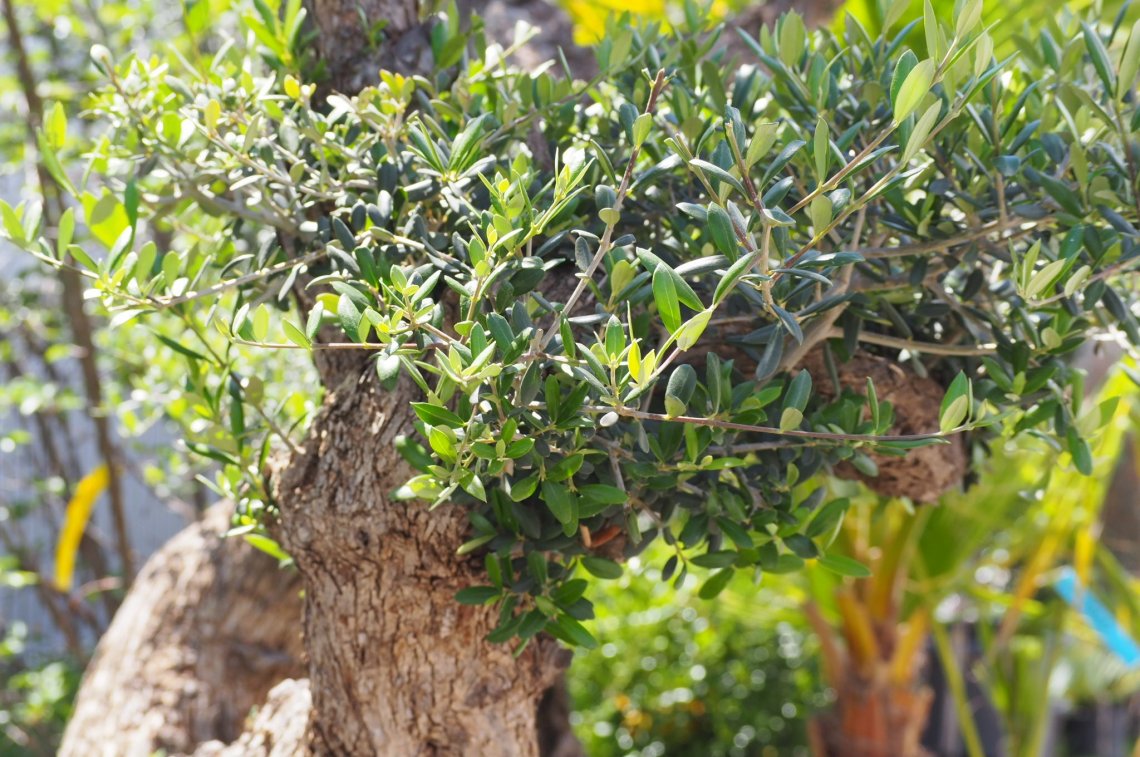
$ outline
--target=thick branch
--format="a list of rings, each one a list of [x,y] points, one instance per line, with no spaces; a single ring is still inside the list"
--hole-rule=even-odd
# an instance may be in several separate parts
[[[99,646],[86,673],[60,752],[65,757],[108,753],[149,754],[162,748],[170,753],[191,753],[198,744],[215,739],[229,742],[237,737],[251,708],[263,702],[269,689],[283,679],[302,676],[300,625],[301,610],[300,581],[295,571],[281,570],[272,558],[253,549],[241,538],[224,538],[233,508],[227,503],[211,507],[204,519],[178,534],[147,562]]]

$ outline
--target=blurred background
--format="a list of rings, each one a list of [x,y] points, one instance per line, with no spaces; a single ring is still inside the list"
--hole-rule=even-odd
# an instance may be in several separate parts
[[[938,508],[911,509],[905,501],[881,501],[850,483],[825,483],[853,505],[834,538],[848,557],[874,567],[871,577],[842,579],[822,569],[765,577],[756,583],[741,575],[713,601],[698,597],[695,577],[675,589],[659,577],[666,555],[647,551],[621,577],[596,588],[598,651],[577,654],[568,676],[573,726],[589,755],[808,755],[814,728],[827,727],[828,706],[862,686],[885,687],[933,755],[1096,756],[1140,755],[1140,654],[1133,640],[1140,634],[1140,523],[1135,436],[1140,424],[1140,370],[1118,356],[1090,349],[1082,356],[1089,391],[1102,401],[1117,398],[1111,422],[1095,443],[1093,477],[1073,473],[1066,454],[1032,438],[995,448],[967,493],[948,495]],[[51,755],[65,724],[84,664],[118,604],[116,576],[129,561],[141,561],[212,503],[211,466],[173,443],[186,435],[180,387],[186,363],[160,336],[177,333],[178,323],[157,324],[158,340],[81,308],[81,285],[0,244],[0,755]],[[28,127],[59,126],[97,142],[98,128],[83,120],[84,97],[96,83],[87,50],[96,43],[114,50],[202,52],[197,40],[248,7],[229,0],[4,0],[0,32],[0,197],[11,205],[35,200],[44,167]],[[667,0],[561,0],[558,6],[581,44],[597,39],[610,12],[628,10],[666,23],[682,10]],[[1063,34],[1034,1],[1009,0],[987,5],[987,19],[1006,19],[995,33],[1005,53],[1035,46],[1041,34]],[[809,24],[844,24],[848,13],[875,35],[882,23],[874,0],[818,0],[793,5]],[[111,245],[126,221],[124,208],[107,194],[83,199],[92,244]],[[303,354],[268,350],[253,367],[266,385],[311,371]],[[786,7],[717,0],[712,13],[754,28]],[[1111,22],[1138,15],[1123,3],[1070,2],[1073,12],[1093,8]],[[303,414],[314,398],[290,394],[279,399]],[[911,707],[915,658],[925,706]],[[94,508],[91,523],[76,533],[74,515]],[[84,172],[85,155],[70,154],[67,171]],[[953,1],[934,0],[939,17],[951,17]]]

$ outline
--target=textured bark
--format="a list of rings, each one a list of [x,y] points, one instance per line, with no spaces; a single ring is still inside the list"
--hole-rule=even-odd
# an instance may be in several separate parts
[[[967,472],[966,446],[960,435],[949,438],[948,444],[923,447],[909,451],[904,457],[874,453],[870,455],[880,470],[874,478],[860,473],[847,463],[838,466],[835,473],[845,478],[858,478],[874,491],[885,496],[907,497],[918,503],[935,503],[943,493],[961,485]],[[938,429],[940,405],[945,389],[936,380],[918,375],[888,358],[862,353],[837,366],[839,382],[842,386],[860,393],[865,391],[867,376],[873,379],[879,400],[891,403],[894,408],[896,422],[890,433],[905,434],[929,433]],[[822,352],[817,350],[807,355],[802,365],[810,370],[815,380],[816,391],[827,400],[835,395],[835,387],[827,378]]]
[[[850,681],[851,687],[836,692],[837,701],[828,712],[809,722],[809,738],[814,757],[931,757],[921,744],[921,736],[928,718],[933,695],[929,688],[893,686],[884,677],[868,681]]]
[[[201,741],[236,739],[251,708],[263,702],[269,689],[284,678],[303,675],[299,624],[301,614],[300,581],[295,571],[281,570],[272,558],[249,547],[241,538],[223,539],[233,506],[220,503],[209,510],[203,520],[182,531],[149,559],[99,645],[85,675],[59,754],[87,757],[98,755],[148,755],[161,748],[169,753],[191,752]]]
[[[465,20],[475,13],[481,18],[489,35],[497,35],[501,43],[506,44],[516,24],[522,22],[534,27],[539,31],[529,42],[515,53],[514,61],[524,69],[534,69],[548,61],[558,61],[560,49],[575,77],[585,79],[597,74],[597,65],[593,49],[573,44],[573,22],[558,4],[549,0],[459,0],[458,6]]]
[[[264,705],[259,707],[250,725],[237,741],[227,745],[219,741],[212,741],[202,744],[194,753],[194,757],[289,757],[306,752],[305,736],[308,714],[311,708],[311,698],[308,681],[287,679],[271,690]]]
[[[318,31],[316,43],[321,60],[327,67],[331,85],[335,90],[352,93],[378,80],[378,72],[381,68],[409,73],[420,73],[429,71],[432,58],[430,41],[420,19],[422,3],[418,0],[308,0],[310,15]]]
[[[497,621],[492,609],[461,606],[454,601],[455,591],[481,581],[482,561],[455,556],[468,528],[463,508],[446,505],[431,512],[423,502],[394,500],[390,493],[415,473],[392,449],[397,435],[413,433],[409,403],[416,396],[407,385],[386,393],[370,371],[348,378],[329,396],[301,452],[283,464],[272,480],[280,512],[279,537],[298,565],[306,586],[304,622],[312,700],[309,740],[316,753],[343,755],[497,754],[537,755],[536,711],[539,699],[565,665],[565,653],[550,639],[535,642],[517,659],[508,646],[488,644],[483,638]]]
[[[557,682],[545,691],[538,707],[538,730],[539,752],[542,757],[585,757],[584,748],[573,732],[570,720],[570,715],[573,709],[573,703],[565,679]]]

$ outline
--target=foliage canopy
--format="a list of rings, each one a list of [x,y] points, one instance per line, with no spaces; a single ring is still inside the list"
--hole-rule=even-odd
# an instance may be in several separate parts
[[[1059,440],[1082,472],[1091,468],[1088,440],[1112,408],[1088,405],[1067,356],[1097,333],[1139,340],[1130,290],[1120,283],[1140,252],[1136,91],[1140,29],[1059,20],[1072,34],[998,61],[977,0],[962,3],[955,19],[919,18],[895,36],[873,38],[851,19],[842,35],[808,31],[794,14],[744,40],[750,52],[739,67],[720,53],[723,29],[702,29],[694,7],[687,30],[613,24],[596,51],[601,74],[583,83],[553,63],[534,71],[512,67],[508,48],[489,42],[479,23],[463,31],[454,12],[433,21],[434,71],[421,76],[381,72],[379,83],[352,96],[326,92],[298,48],[305,12],[292,0],[277,8],[257,2],[241,39],[227,40],[211,59],[113,58],[105,48],[92,50],[108,84],[91,106],[112,132],[91,147],[86,187],[74,187],[55,154],[71,149],[62,115],[48,117],[41,143],[47,164],[77,199],[54,239],[42,238],[37,208],[0,207],[8,237],[54,265],[79,265],[120,326],[165,310],[186,323],[185,339],[160,338],[187,361],[186,394],[198,415],[190,447],[225,465],[216,487],[244,504],[246,528],[257,530],[274,509],[260,474],[274,438],[290,448],[304,419],[235,363],[239,349],[368,350],[380,382],[415,384],[419,437],[399,440],[398,451],[421,472],[396,494],[468,510],[473,536],[459,551],[485,555],[488,584],[461,591],[460,602],[501,604],[500,642],[548,631],[572,644],[594,644],[579,621],[591,615],[582,571],[605,580],[621,574],[615,558],[660,537],[674,549],[661,574],[679,581],[691,565],[712,570],[701,596],[714,597],[739,569],[786,573],[812,558],[840,574],[863,575],[863,565],[825,552],[848,503],[827,500],[815,476],[845,462],[872,479],[882,460],[968,432],[973,444],[1026,431]],[[841,385],[835,367],[858,353],[881,355],[947,387],[935,428],[897,435],[895,412],[873,385]],[[106,255],[69,243],[79,214],[108,249]],[[291,294],[303,286],[317,306],[294,315]],[[926,57],[905,46],[913,28],[924,29]]]

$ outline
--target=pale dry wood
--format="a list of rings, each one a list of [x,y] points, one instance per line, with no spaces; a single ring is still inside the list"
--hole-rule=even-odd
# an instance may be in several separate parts
[[[222,538],[229,525],[232,506],[226,503],[213,506],[202,520],[178,534],[148,560],[97,648],[86,673],[59,753],[64,757],[148,755],[161,748],[172,754],[192,751],[198,744],[213,739],[236,739],[251,708],[263,701],[270,688],[285,678],[303,675],[300,623],[301,608],[299,576],[278,568],[276,561],[237,538]]]

